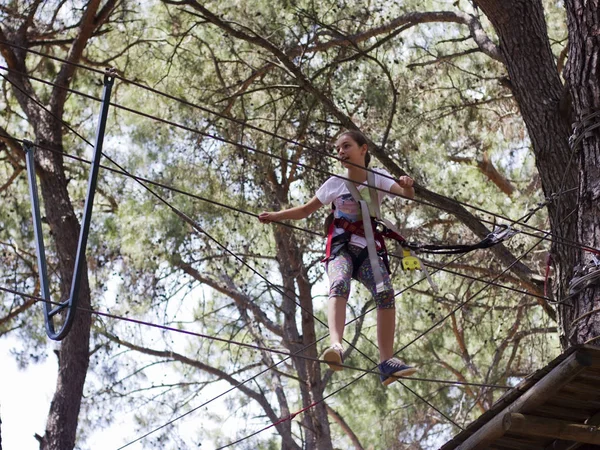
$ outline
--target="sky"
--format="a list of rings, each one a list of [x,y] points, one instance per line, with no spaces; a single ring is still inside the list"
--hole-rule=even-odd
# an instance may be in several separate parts
[[[4,336],[0,341],[0,365],[1,369],[0,398],[0,409],[2,445],[3,450],[39,450],[39,444],[34,437],[35,433],[42,435],[45,427],[46,418],[56,378],[57,362],[50,357],[40,364],[32,364],[25,370],[19,369],[14,357],[10,353],[11,348],[17,347],[16,339]]]
[[[55,387],[58,367],[56,357],[52,353],[53,345],[49,346],[47,358],[43,362],[30,364],[25,370],[18,367],[14,357],[10,353],[12,348],[19,346],[18,340],[10,336],[3,336],[0,340],[0,365],[1,369],[0,398],[0,410],[2,446],[2,450],[39,450],[39,444],[34,435],[43,435],[50,404]],[[124,417],[117,421],[117,425],[92,433],[87,442],[86,447],[93,449],[116,449],[134,438],[132,434],[133,425]],[[143,449],[143,443],[132,445],[126,448],[133,450],[139,450]]]
[[[14,358],[11,354],[11,349],[19,345],[17,340],[10,336],[3,336],[0,340],[0,365],[1,369],[0,398],[0,409],[2,446],[2,450],[39,450],[39,444],[34,435],[43,435],[49,408],[56,382],[58,365],[54,354],[48,354],[46,359],[40,363],[32,363],[24,370],[19,368]],[[93,434],[89,441],[88,448],[115,449],[126,442],[124,438],[126,434],[124,430],[106,429]],[[129,448],[138,450],[143,447],[134,445]],[[51,345],[48,352],[53,352]]]
[[[19,347],[18,339],[6,335],[0,338],[0,409],[2,450],[39,450],[39,444],[34,435],[43,435],[50,404],[56,383],[58,364],[52,349],[59,348],[59,343],[48,345],[47,356],[43,362],[30,364],[26,369],[20,369],[10,350]],[[227,427],[233,440],[239,430],[244,434],[248,423],[237,420],[224,399],[215,401],[211,407],[212,411],[224,418],[224,422],[216,423],[206,418],[202,411],[194,412],[180,421],[178,429],[179,434],[190,448],[202,448],[202,450],[215,450],[215,443],[207,440],[198,441],[199,436],[211,436],[211,429]],[[75,449],[90,449],[115,450],[145,433],[136,429],[130,414],[124,414],[115,419],[112,426],[92,432],[84,444]],[[207,392],[202,394],[192,406],[199,404],[213,397],[216,393],[228,391],[231,386],[224,382],[218,382]],[[147,448],[143,439],[139,442],[128,446],[126,450],[140,450]],[[250,424],[250,429],[261,429],[264,425],[261,420],[260,424]],[[269,433],[265,433],[265,439]]]

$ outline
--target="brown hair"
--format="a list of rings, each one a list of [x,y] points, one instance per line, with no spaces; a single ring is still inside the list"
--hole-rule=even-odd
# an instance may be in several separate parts
[[[367,152],[365,155],[365,167],[368,167],[371,158],[370,154],[368,150],[368,143],[367,139],[364,134],[357,130],[346,130],[340,134],[338,139],[344,136],[350,136],[361,148],[363,145],[367,145]]]

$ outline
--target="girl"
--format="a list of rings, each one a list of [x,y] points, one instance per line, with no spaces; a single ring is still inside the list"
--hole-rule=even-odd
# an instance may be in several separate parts
[[[353,276],[371,292],[377,305],[377,337],[380,356],[379,372],[382,383],[387,386],[399,376],[409,376],[417,370],[392,356],[395,330],[395,298],[388,271],[381,257],[377,257],[378,267],[373,268],[368,257],[359,262],[356,258],[368,244],[365,238],[333,225],[333,237],[336,244],[326,262],[326,269],[330,284],[328,304],[328,322],[331,344],[322,357],[334,371],[343,370],[344,351],[342,345],[342,341],[346,317],[346,305],[350,291],[350,281]],[[325,204],[333,203],[335,219],[352,222],[361,221],[360,204],[356,201],[346,185],[346,180],[336,177],[331,177],[318,189],[314,197],[306,204],[277,212],[264,212],[259,215],[260,222],[267,223],[275,221],[304,219]],[[369,196],[369,190],[367,186],[367,167],[370,160],[367,141],[363,134],[352,129],[341,134],[335,145],[338,155],[347,171],[346,177],[354,183],[362,197]],[[396,182],[390,178],[387,171],[375,168],[374,181],[378,198],[373,200],[379,203],[389,193],[411,198],[414,196],[413,181],[409,176],[403,176]],[[380,272],[384,284],[383,289],[376,289],[374,270]]]

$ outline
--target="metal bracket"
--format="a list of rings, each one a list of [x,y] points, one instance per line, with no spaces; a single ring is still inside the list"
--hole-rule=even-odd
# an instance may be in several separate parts
[[[45,319],[46,331],[49,338],[55,340],[62,340],[68,333],[72,326],[79,298],[80,283],[84,265],[86,249],[99,170],[111,92],[115,77],[115,69],[107,69],[104,78],[104,84],[102,100],[91,168],[89,178],[83,217],[80,231],[73,275],[69,298],[64,301],[57,303],[51,301],[44,244],[41,223],[41,218],[36,179],[34,151],[35,145],[29,141],[23,141],[26,154],[26,161],[34,227],[34,233],[42,297],[45,301],[43,306]],[[54,316],[65,309],[66,314],[60,329],[56,331]]]
[[[510,238],[519,232],[516,230],[512,229],[510,225],[500,225],[493,230],[488,236],[491,243],[496,244]]]

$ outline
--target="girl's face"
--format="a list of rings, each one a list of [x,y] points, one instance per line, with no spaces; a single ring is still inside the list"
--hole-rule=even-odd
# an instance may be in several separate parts
[[[354,167],[353,164],[356,165],[365,166],[365,157],[368,148],[366,144],[359,146],[357,142],[349,135],[343,135],[336,141],[335,148],[337,149],[338,157],[342,160],[341,163],[343,167],[347,168]]]

